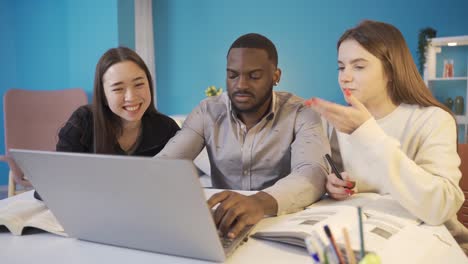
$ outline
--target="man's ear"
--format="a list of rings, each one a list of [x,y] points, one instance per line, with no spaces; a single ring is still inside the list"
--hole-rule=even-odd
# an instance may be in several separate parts
[[[274,73],[273,78],[274,84],[276,87],[279,83],[281,78],[281,69],[279,68],[277,68]]]

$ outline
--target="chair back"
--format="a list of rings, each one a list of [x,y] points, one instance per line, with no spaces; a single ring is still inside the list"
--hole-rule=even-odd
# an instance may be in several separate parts
[[[58,140],[58,131],[65,123],[71,115],[78,107],[87,103],[87,96],[83,89],[79,88],[74,89],[54,90],[49,91],[41,90],[35,90],[11,89],[7,91],[4,97],[4,118],[5,142],[6,154],[10,148],[16,148],[38,150],[55,150],[56,144]]]
[[[460,186],[464,194],[465,198],[465,200],[461,208],[457,214],[458,218],[458,219],[464,226],[468,228],[468,173],[468,144],[458,144],[458,153],[461,160],[460,170],[462,174],[462,177],[460,182]]]
[[[54,151],[58,140],[58,132],[75,110],[80,106],[88,103],[87,97],[85,91],[80,88],[72,88],[74,89],[51,90],[35,90],[13,89],[8,90],[4,96],[4,119],[5,141],[5,156],[9,157],[9,150],[13,148],[24,149]],[[11,187],[13,177],[22,185],[27,186],[27,184],[22,183],[17,174],[21,173],[13,162],[9,160],[10,172],[9,195],[11,188],[16,189],[16,186]]]

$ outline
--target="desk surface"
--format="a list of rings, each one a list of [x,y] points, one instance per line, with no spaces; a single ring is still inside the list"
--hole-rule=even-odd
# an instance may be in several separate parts
[[[47,233],[41,233],[19,236],[15,236],[4,230],[0,235],[0,263],[52,263],[58,261],[70,263],[147,263],[212,263],[204,261],[135,250],[83,241],[72,238],[65,238]],[[243,246],[242,244],[226,262],[227,263],[313,263],[305,250],[299,247],[250,238]],[[441,252],[433,251],[425,253],[424,263],[468,263],[467,259],[452,237],[444,226],[427,226],[427,228],[436,233],[452,244],[450,251]],[[265,218],[255,228],[253,232],[281,220],[282,217]],[[9,199],[32,199],[32,193],[28,192]],[[7,203],[6,199],[0,201],[0,208]],[[387,261],[384,263],[391,263],[394,261]],[[406,263],[401,261],[397,263]]]

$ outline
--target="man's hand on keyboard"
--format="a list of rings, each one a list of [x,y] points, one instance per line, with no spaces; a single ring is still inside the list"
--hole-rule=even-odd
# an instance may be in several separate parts
[[[271,196],[263,192],[259,192],[251,196],[247,196],[231,191],[224,191],[214,194],[208,201],[208,206],[211,208],[218,205],[213,214],[214,220],[219,230],[225,235],[230,238],[234,238],[248,225],[253,225],[260,221],[264,216],[266,214],[276,214],[277,206],[276,200]]]

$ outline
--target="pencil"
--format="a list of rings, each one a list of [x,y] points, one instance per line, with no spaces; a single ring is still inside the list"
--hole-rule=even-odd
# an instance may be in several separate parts
[[[351,247],[350,242],[349,235],[346,227],[344,227],[342,231],[344,236],[346,253],[348,261],[348,264],[356,264],[354,252]]]
[[[327,226],[329,225],[325,225],[324,228],[326,234],[329,239],[332,246],[338,258],[339,264],[345,264],[343,257],[340,250],[337,246],[333,236],[329,227]]]
[[[362,208],[360,207],[358,207],[358,211],[359,227],[360,245],[360,258],[363,259],[365,254],[364,236],[363,231],[362,214]]]

